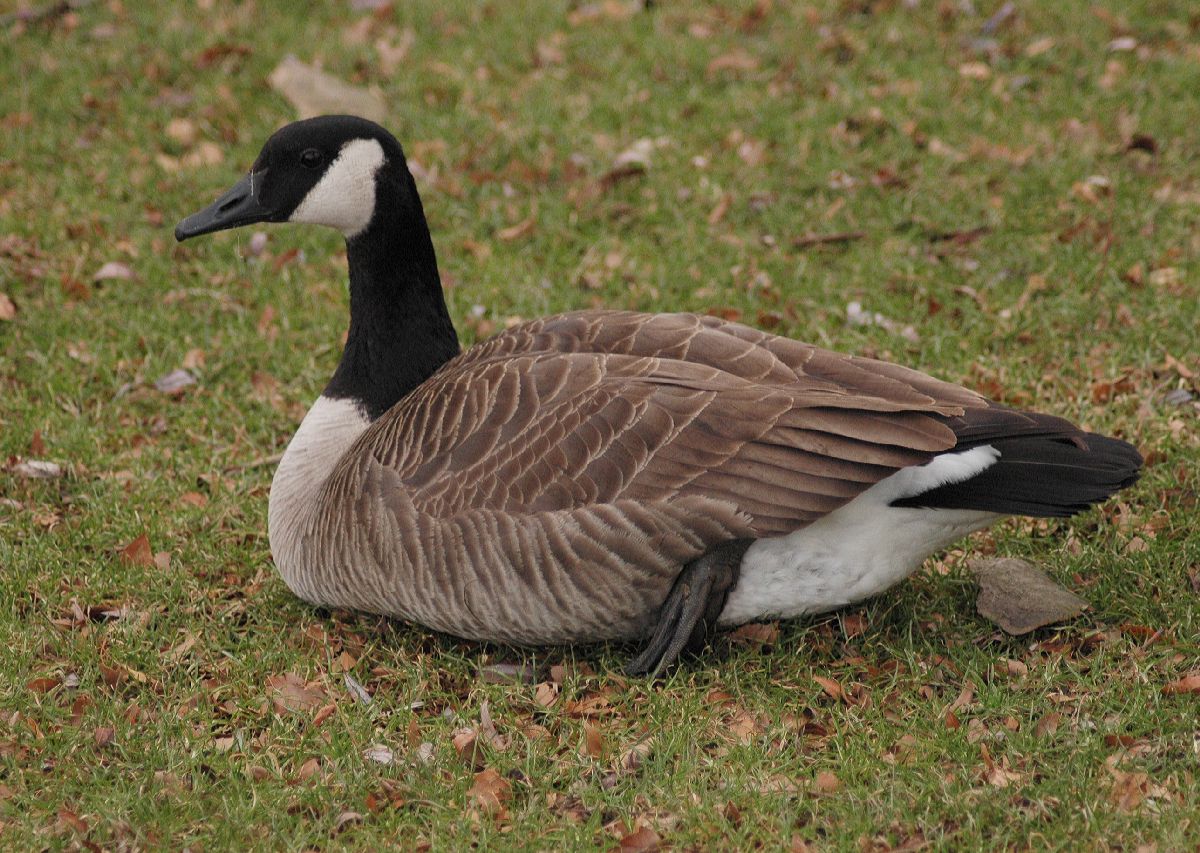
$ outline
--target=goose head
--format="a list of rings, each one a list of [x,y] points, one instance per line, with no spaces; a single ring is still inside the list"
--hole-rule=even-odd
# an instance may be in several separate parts
[[[365,233],[376,219],[379,204],[420,205],[401,147],[388,131],[371,121],[354,116],[334,115],[302,120],[283,127],[269,138],[248,173],[212,204],[181,221],[174,231],[177,241],[259,222],[296,222],[334,227],[351,240]]]

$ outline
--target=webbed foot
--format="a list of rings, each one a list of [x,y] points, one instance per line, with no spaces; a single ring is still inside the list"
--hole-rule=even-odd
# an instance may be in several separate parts
[[[698,651],[703,648],[715,627],[730,591],[737,581],[743,556],[753,539],[736,539],[720,544],[686,565],[676,580],[659,611],[654,630],[645,649],[626,666],[625,673],[636,676],[647,675],[654,679],[667,667],[674,663],[685,648],[691,651]]]

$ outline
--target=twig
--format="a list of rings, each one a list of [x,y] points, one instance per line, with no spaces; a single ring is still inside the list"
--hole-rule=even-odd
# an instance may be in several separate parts
[[[926,236],[929,242],[952,242],[959,245],[964,245],[975,241],[991,232],[991,227],[986,225],[973,228],[961,230],[940,231],[928,232]]]
[[[798,237],[793,240],[793,246],[800,248],[821,245],[848,243],[866,237],[866,231],[852,231],[824,234],[809,234]]]

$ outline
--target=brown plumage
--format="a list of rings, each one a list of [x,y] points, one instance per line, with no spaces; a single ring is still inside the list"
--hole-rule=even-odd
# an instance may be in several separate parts
[[[309,601],[397,616],[464,637],[526,644],[653,637],[637,668],[655,670],[714,623],[824,610],[875,593],[900,579],[932,551],[1008,512],[1068,516],[1135,480],[1141,457],[1124,442],[1088,434],[1053,416],[1011,411],[965,389],[897,365],[840,354],[707,316],[579,311],[524,323],[461,353],[446,311],[425,219],[398,143],[379,126],[346,117],[327,117],[286,127],[269,140],[248,178],[176,229],[179,239],[252,221],[294,218],[334,225],[346,233],[351,293],[351,332],[338,370],[289,446],[272,487],[269,527],[273,557],[288,586]]]

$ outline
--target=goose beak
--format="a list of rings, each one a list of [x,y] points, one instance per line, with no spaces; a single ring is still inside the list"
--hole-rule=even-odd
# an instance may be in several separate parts
[[[256,175],[251,171],[208,207],[182,220],[175,228],[175,238],[180,242],[193,237],[270,219],[273,213],[261,204],[255,191]],[[261,174],[256,181],[261,187]]]

